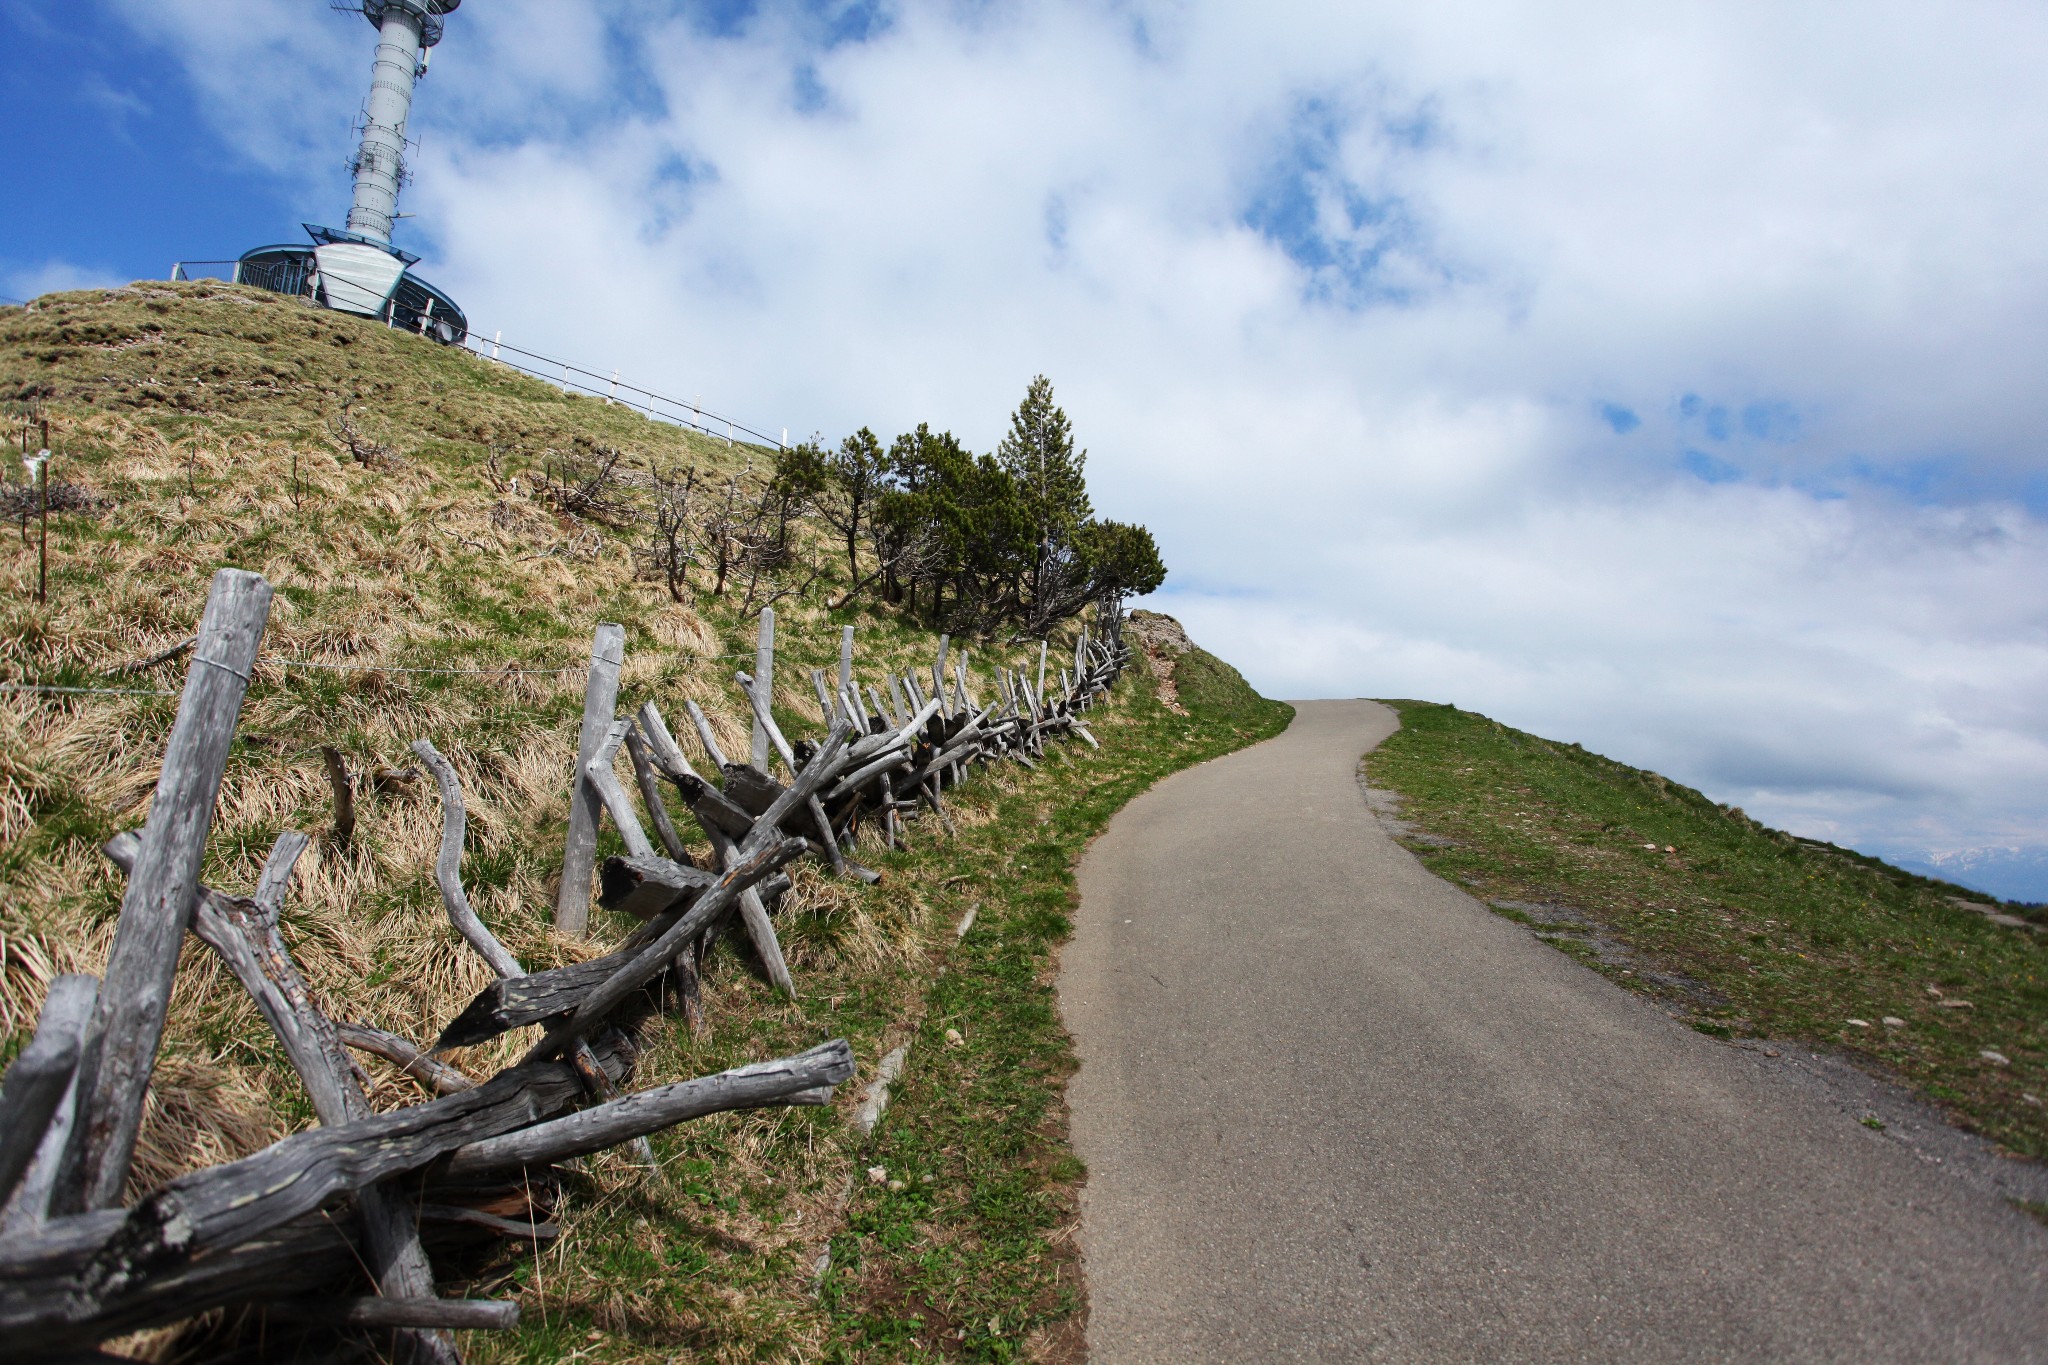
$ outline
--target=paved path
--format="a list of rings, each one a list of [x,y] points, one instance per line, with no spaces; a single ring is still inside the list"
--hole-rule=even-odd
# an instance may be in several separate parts
[[[1354,776],[1357,759],[1396,727],[1391,711],[1367,702],[1307,703],[1284,737],[1173,777],[1120,814],[1083,862],[1078,932],[1065,957],[1060,998],[1083,1063],[1070,1088],[1075,1145],[1091,1170],[1081,1206],[1093,1365],[1153,1362],[1352,1361],[2048,1361],[2048,1230],[1989,1194],[1921,1160],[1771,1071],[1764,1059],[1694,1033],[1431,876],[1377,827]]]

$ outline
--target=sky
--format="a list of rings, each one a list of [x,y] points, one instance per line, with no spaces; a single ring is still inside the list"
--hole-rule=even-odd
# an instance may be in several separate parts
[[[1776,826],[1869,851],[2009,897],[2048,901],[2048,168],[2048,10],[2033,0],[1526,0],[827,4],[668,0],[470,0],[452,17],[415,106],[416,155],[399,240],[484,332],[731,413],[761,431],[894,434],[924,420],[990,450],[1033,374],[1049,375],[1083,445],[1098,513],[1152,528],[1171,574],[1153,601],[1270,694],[1443,700],[1673,776]],[[0,297],[163,275],[176,258],[219,258],[346,218],[350,129],[367,86],[373,31],[320,0],[0,0],[0,105],[15,133],[0,154]]]

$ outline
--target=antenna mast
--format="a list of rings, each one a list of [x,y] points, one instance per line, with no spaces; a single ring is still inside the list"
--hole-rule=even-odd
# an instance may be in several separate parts
[[[333,9],[361,14],[379,31],[372,82],[363,110],[361,138],[352,162],[353,196],[345,230],[305,225],[314,245],[280,244],[244,252],[235,277],[239,282],[311,298],[326,307],[372,317],[452,343],[467,335],[467,317],[448,295],[409,272],[419,258],[392,245],[398,198],[407,178],[406,131],[417,82],[425,69],[427,52],[443,39],[446,16],[458,8],[462,0],[332,0]]]
[[[424,68],[424,54],[443,37],[443,16],[459,7],[460,0],[362,0],[360,10],[379,30],[372,84],[365,106],[365,128],[353,165],[355,194],[347,222],[348,231],[372,240],[389,243],[399,192],[405,180],[405,132],[416,83]]]

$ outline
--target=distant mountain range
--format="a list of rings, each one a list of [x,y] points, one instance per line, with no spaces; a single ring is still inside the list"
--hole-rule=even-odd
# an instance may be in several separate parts
[[[1909,871],[1946,880],[2003,900],[2036,903],[2048,901],[2048,850],[2013,847],[1987,847],[1950,852],[1892,856],[1889,860]]]

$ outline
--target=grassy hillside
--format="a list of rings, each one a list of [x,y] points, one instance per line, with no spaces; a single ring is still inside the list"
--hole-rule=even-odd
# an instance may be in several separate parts
[[[487,978],[447,925],[430,870],[441,818],[432,785],[407,775],[410,740],[428,737],[456,764],[471,810],[463,874],[478,910],[530,969],[603,952],[620,928],[603,923],[588,944],[558,937],[549,925],[590,635],[599,619],[628,629],[622,702],[700,700],[728,747],[747,747],[733,671],[752,650],[753,622],[699,579],[681,603],[636,563],[652,476],[692,467],[718,476],[764,456],[561,392],[460,352],[254,290],[206,282],[58,295],[0,313],[0,436],[25,417],[48,418],[63,512],[52,519],[49,604],[36,604],[34,538],[0,532],[0,680],[93,692],[0,691],[0,1062],[18,1050],[53,975],[101,969],[120,895],[98,845],[142,819],[186,664],[128,668],[190,634],[216,566],[260,570],[279,588],[217,813],[206,878],[244,893],[280,829],[312,831],[283,926],[295,956],[333,1011],[423,1041]],[[778,928],[803,1000],[776,1000],[746,961],[721,952],[704,982],[709,1035],[659,1027],[638,1076],[647,1085],[849,1036],[863,1069],[833,1109],[719,1116],[657,1141],[659,1176],[603,1157],[574,1176],[557,1243],[503,1268],[527,1306],[519,1333],[469,1341],[472,1359],[731,1360],[904,1359],[920,1331],[938,1356],[997,1359],[1050,1348],[1075,1305],[1057,1229],[1075,1178],[1057,1106],[1067,1044],[1051,1009],[1049,960],[1064,931],[1071,862],[1088,833],[1157,776],[1268,733],[1285,715],[1224,687],[1185,717],[1166,710],[1138,670],[1093,723],[1104,750],[1064,749],[1037,773],[991,769],[949,798],[960,835],[916,825],[907,852],[861,851],[889,880],[871,891],[800,866]],[[181,964],[135,1184],[238,1155],[312,1121],[277,1047],[232,980],[196,951]],[[930,661],[935,639],[883,609],[828,610],[830,576],[805,598],[779,602],[777,717],[793,737],[822,729],[808,670],[833,664],[841,624],[857,625],[861,674]],[[917,1059],[889,1122],[865,1140],[846,1121],[881,1053],[915,1036]],[[915,1192],[930,1203],[910,1219],[862,1176],[876,1143],[931,1143]],[[603,447],[622,454],[608,508],[579,510],[549,490],[562,468]],[[335,835],[322,745],[362,778],[356,836]],[[913,1324],[925,1304],[968,1295],[980,1330],[943,1341]],[[366,1058],[380,1108],[420,1098],[411,1081]],[[479,1075],[509,1059],[522,1040],[508,1039],[453,1058]],[[975,645],[983,692],[989,664],[1037,653]],[[972,903],[984,927],[955,947],[952,926]],[[957,1049],[927,1036],[941,1018],[969,1041]],[[811,1267],[829,1240],[835,1269],[815,1284]]]
[[[2026,923],[1999,923],[1987,911],[2020,922],[2022,907],[1996,907],[1962,888],[1916,876],[1857,853],[1772,830],[1667,779],[1446,706],[1398,701],[1403,728],[1365,762],[1370,782],[1402,794],[1401,816],[1416,826],[1411,845],[1432,870],[1465,883],[1503,915],[1534,925],[1555,946],[1632,989],[1651,994],[1713,1036],[1796,1040],[1837,1051],[1920,1090],[1967,1124],[2021,1154],[2048,1158],[2048,937]]]

